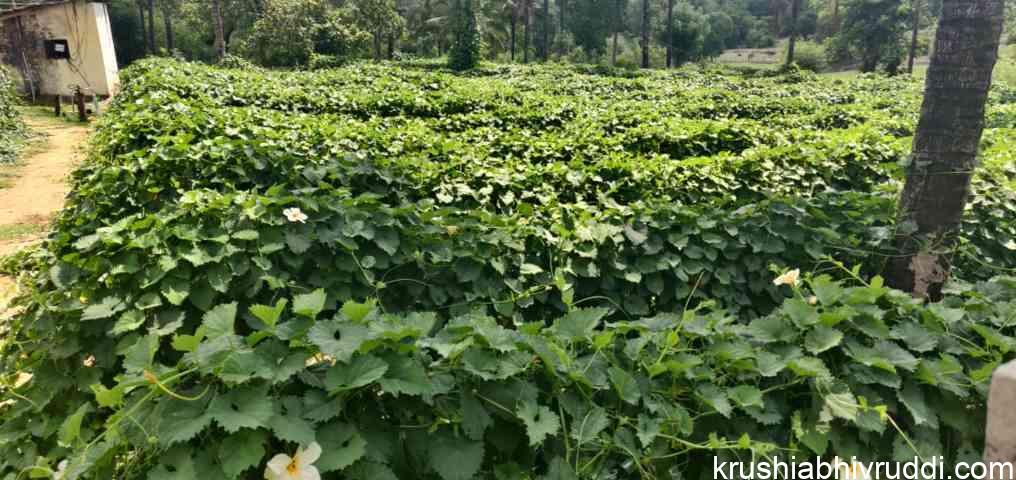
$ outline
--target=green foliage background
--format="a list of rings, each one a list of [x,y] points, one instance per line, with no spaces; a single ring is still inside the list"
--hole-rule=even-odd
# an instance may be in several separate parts
[[[18,147],[26,132],[23,124],[15,108],[19,101],[15,91],[15,86],[12,74],[6,67],[0,65],[0,165],[11,163],[15,161]]]
[[[317,73],[219,69],[159,59],[124,71],[124,90],[101,121],[88,161],[75,172],[73,193],[44,248],[21,260],[29,270],[19,315],[4,325],[0,475],[44,474],[69,458],[68,478],[261,478],[268,458],[317,440],[326,452],[317,465],[330,478],[675,478],[698,475],[711,456],[824,455],[894,458],[943,454],[952,462],[981,452],[986,382],[994,366],[1013,357],[1014,279],[1000,275],[1016,269],[1016,205],[1012,145],[1016,92],[1000,84],[992,93],[984,155],[955,263],[958,278],[944,303],[927,307],[883,286],[876,276],[892,248],[894,201],[913,130],[920,85],[912,80],[867,76],[836,83],[803,73],[756,78],[711,71],[636,73],[548,66],[480,68],[458,77],[435,64],[357,65]],[[800,287],[777,286],[772,279],[791,267],[805,270]],[[283,211],[303,210],[308,223],[288,222]]]

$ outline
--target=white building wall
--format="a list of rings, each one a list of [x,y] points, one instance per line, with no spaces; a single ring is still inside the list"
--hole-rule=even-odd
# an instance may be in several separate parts
[[[114,42],[112,32],[110,19],[106,3],[91,3],[89,4],[93,9],[96,20],[97,32],[100,43],[100,53],[102,57],[105,71],[105,77],[104,82],[106,89],[106,93],[99,93],[102,95],[112,95],[119,87],[118,63],[116,59]]]
[[[109,17],[105,4],[75,0],[65,3],[32,10],[23,14],[23,24],[34,29],[45,39],[67,39],[71,59],[41,59],[38,72],[40,92],[45,95],[58,94],[68,96],[73,94],[75,86],[79,86],[89,95],[109,96],[115,93],[119,86],[118,70]]]

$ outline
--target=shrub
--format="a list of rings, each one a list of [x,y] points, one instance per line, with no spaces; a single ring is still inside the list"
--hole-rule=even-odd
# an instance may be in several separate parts
[[[264,3],[264,11],[254,24],[248,36],[244,38],[241,46],[246,57],[254,60],[260,65],[271,67],[303,67],[315,60],[315,55],[325,55],[342,59],[349,59],[366,52],[371,35],[360,28],[359,21],[351,7],[337,8],[319,0],[271,0]]]
[[[798,40],[795,45],[795,53],[794,62],[801,68],[814,72],[820,72],[825,71],[828,67],[825,48],[820,44],[815,42]],[[787,57],[786,46],[781,53],[781,58],[785,59]]]
[[[1016,45],[1008,45],[1001,48],[998,60],[994,73],[994,79],[999,82],[1009,85],[1011,87],[1016,87]]]
[[[846,37],[842,35],[836,35],[826,38],[823,42],[823,47],[826,53],[826,58],[827,64],[837,68],[841,68],[851,66],[857,63],[857,59]]]
[[[9,441],[2,446],[6,468],[42,473],[66,459],[66,478],[161,478],[175,473],[190,478],[259,478],[268,458],[317,441],[325,452],[314,466],[332,478],[490,478],[513,471],[514,478],[670,478],[670,471],[697,477],[712,466],[711,457],[832,455],[897,461],[943,456],[948,463],[976,459],[981,452],[987,383],[993,369],[1011,357],[1016,278],[1000,278],[974,288],[955,289],[943,303],[925,307],[905,293],[884,288],[878,278],[848,286],[825,275],[809,276],[774,313],[745,324],[706,303],[686,311],[606,323],[607,309],[579,307],[556,319],[504,328],[511,321],[474,310],[445,320],[432,313],[388,314],[371,302],[338,304],[320,289],[264,305],[216,304],[201,319],[126,317],[114,321],[115,305],[100,301],[86,309],[83,321],[54,328],[39,312],[18,324],[19,344],[5,353],[5,371],[33,375],[8,401],[2,427]],[[41,414],[62,420],[33,428],[30,420]],[[109,335],[125,335],[114,347]]]
[[[260,69],[260,67],[243,57],[231,54],[227,54],[219,61],[218,66],[224,68],[251,71],[255,71]]]
[[[341,58],[331,55],[322,55],[314,53],[310,57],[307,68],[310,70],[332,69],[341,67],[345,63]]]
[[[0,64],[0,165],[14,162],[18,148],[25,134],[25,129],[15,108],[19,101],[15,88],[13,74]]]

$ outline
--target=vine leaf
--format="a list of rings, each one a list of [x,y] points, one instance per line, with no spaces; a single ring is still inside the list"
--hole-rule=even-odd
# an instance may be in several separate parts
[[[530,446],[535,446],[540,444],[549,436],[556,434],[560,426],[559,420],[557,415],[547,407],[538,405],[534,400],[527,400],[521,404],[517,412],[518,416],[525,424]]]
[[[218,456],[224,473],[230,478],[235,478],[245,471],[257,465],[266,455],[265,445],[268,435],[262,430],[243,429],[223,440],[218,449]]]
[[[316,467],[323,473],[341,470],[351,465],[361,458],[366,454],[367,443],[354,426],[339,422],[332,422],[320,428],[317,434],[318,442],[322,448],[322,455],[316,463]]]
[[[607,411],[601,407],[597,406],[592,408],[577,422],[572,425],[572,436],[576,442],[576,449],[592,441],[603,431],[609,426],[610,422]]]
[[[429,454],[429,463],[443,480],[471,480],[476,474],[482,465],[484,453],[484,445],[482,441],[474,441],[443,434],[431,443]]]
[[[326,295],[323,289],[317,289],[310,293],[306,294],[296,295],[293,301],[293,310],[294,314],[310,318],[316,318],[319,313],[323,311],[326,299]]]
[[[108,318],[125,309],[126,306],[121,299],[117,297],[110,296],[104,298],[101,302],[90,305],[84,309],[81,318],[82,321],[94,320]]]
[[[204,314],[202,318],[205,331],[209,339],[214,339],[226,335],[234,333],[234,327],[237,310],[237,302],[219,305]]]
[[[348,365],[337,364],[327,371],[324,383],[329,392],[333,394],[362,387],[381,379],[388,370],[388,364],[379,358],[369,355],[360,355],[353,358]]]
[[[213,400],[208,410],[208,414],[225,430],[231,434],[243,428],[250,428],[267,427],[274,413],[273,404],[270,396],[265,388],[249,387],[242,387],[218,396]]]
[[[251,314],[271,328],[275,327],[286,307],[288,303],[288,299],[281,299],[276,302],[275,306],[269,306],[258,304],[252,305],[249,309]]]
[[[808,333],[805,338],[805,348],[810,352],[814,354],[818,354],[828,350],[840,344],[844,337],[844,335],[840,330],[822,325],[817,327]]]
[[[301,399],[295,396],[287,396],[276,404],[276,412],[269,421],[269,426],[278,438],[301,445],[307,445],[315,441],[315,431],[312,423],[304,419],[302,415],[304,409]]]
[[[148,480],[192,480],[198,477],[193,460],[191,457],[189,449],[183,446],[179,446],[160,456],[160,464],[149,473]]]
[[[568,339],[575,340],[588,339],[593,335],[602,318],[608,314],[609,310],[605,308],[580,308],[570,312],[555,322],[554,327],[558,333]]]
[[[307,337],[310,342],[319,347],[322,354],[330,356],[343,363],[348,363],[352,356],[370,337],[370,332],[366,326],[330,320],[328,321],[319,321],[312,326],[308,332]]]
[[[159,440],[165,447],[192,439],[210,425],[212,418],[206,411],[207,401],[193,401],[171,400],[164,410],[163,418],[159,426]]]
[[[464,391],[461,396],[462,420],[462,426],[463,430],[469,438],[476,440],[481,440],[485,431],[493,424],[492,418],[477,398],[472,394]]]
[[[725,417],[729,418],[733,409],[728,400],[728,398],[720,388],[711,384],[705,384],[699,386],[696,391],[700,399],[707,405],[711,407]]]

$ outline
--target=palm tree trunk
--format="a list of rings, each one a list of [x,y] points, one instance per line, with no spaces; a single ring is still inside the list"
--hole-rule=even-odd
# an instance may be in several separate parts
[[[957,233],[966,203],[972,174],[977,165],[977,152],[984,125],[986,99],[996,62],[1003,25],[1004,0],[944,0],[935,40],[935,47],[927,75],[921,116],[914,138],[912,160],[907,169],[906,183],[899,201],[899,225],[913,226],[908,231],[899,233],[896,240],[900,255],[893,256],[887,268],[888,285],[911,292],[916,298],[940,300],[942,287],[949,276],[951,254],[957,242]]]
[[[791,0],[791,20],[790,33],[786,63],[788,65],[794,63],[796,42],[798,33],[798,23],[800,0]]]
[[[649,68],[650,64],[649,57],[649,23],[650,19],[649,6],[649,0],[642,0],[641,38],[641,68]]]
[[[666,37],[666,67],[670,69],[673,65],[673,0],[667,0],[667,14]]]
[[[919,0],[911,0],[911,7],[913,11],[912,32],[908,58],[908,67],[907,69],[908,73],[912,74],[915,60],[918,36],[920,17]]]
[[[222,61],[226,54],[226,45],[221,0],[212,0],[212,10],[215,33],[214,47],[218,61]]]

